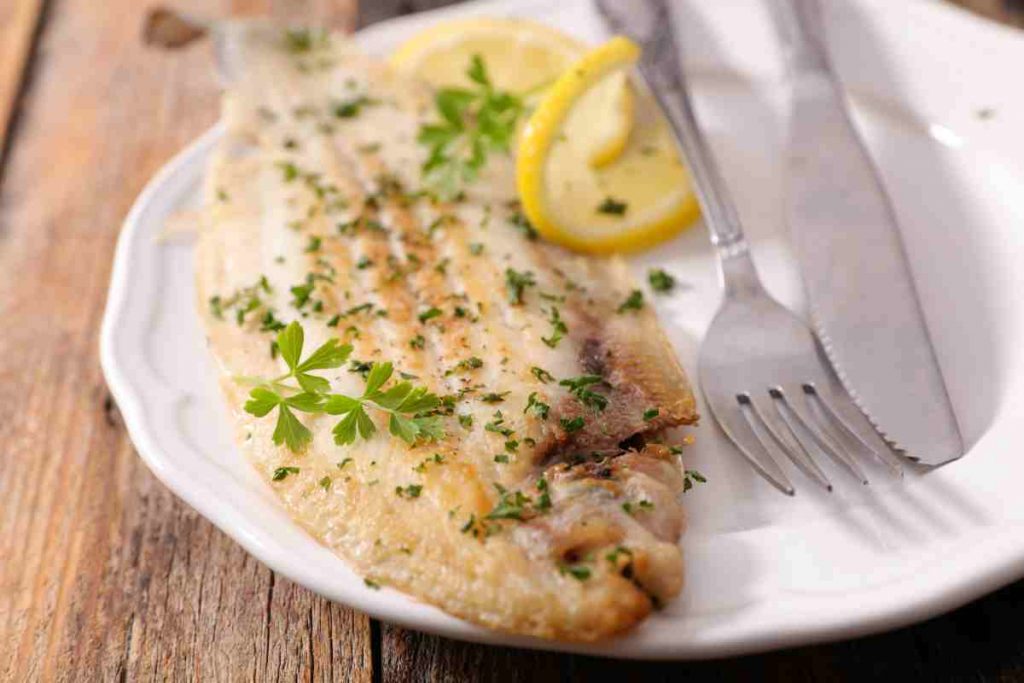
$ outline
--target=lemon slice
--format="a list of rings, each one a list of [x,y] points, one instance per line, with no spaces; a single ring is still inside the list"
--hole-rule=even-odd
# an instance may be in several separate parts
[[[633,131],[619,156],[612,162],[595,168],[590,162],[590,108],[603,106],[607,93],[602,90],[619,79],[628,84],[627,73],[639,57],[639,48],[626,38],[617,37],[585,54],[550,87],[526,124],[519,143],[516,166],[517,188],[526,214],[538,231],[550,240],[580,251],[604,253],[642,249],[667,239],[694,222],[700,211],[671,129],[653,98],[648,93],[636,93]]]
[[[531,104],[542,99],[545,91],[568,69],[586,53],[586,46],[566,34],[539,23],[518,19],[476,18],[439,23],[415,35],[399,47],[391,56],[390,63],[397,70],[414,75],[436,87],[472,87],[466,72],[472,56],[480,55],[495,87],[523,97]],[[626,78],[610,81],[595,89],[584,124],[592,132],[585,143],[588,162],[595,166],[607,165],[619,157],[626,146],[633,123],[633,95]]]

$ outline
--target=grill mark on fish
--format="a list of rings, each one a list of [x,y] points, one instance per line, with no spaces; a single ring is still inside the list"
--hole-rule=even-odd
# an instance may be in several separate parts
[[[376,291],[379,286],[376,272],[369,272],[361,277],[353,274],[352,250],[374,261],[387,253],[387,247],[379,235],[365,230],[359,230],[348,239],[338,235],[336,226],[325,225],[325,231],[329,231],[330,237],[326,239],[329,259],[337,272],[335,286],[348,295],[344,300],[336,294],[333,314],[342,316],[338,324],[338,332],[342,333],[350,326],[356,327],[358,335],[343,334],[348,343],[352,344],[354,350],[353,358],[365,361],[378,356],[387,336],[383,325],[378,318],[369,318],[360,313],[346,315],[353,307],[365,302],[380,303]],[[319,166],[326,178],[342,187],[343,196],[349,207],[360,206],[365,199],[365,191],[360,182],[345,170],[351,167],[344,163],[344,150],[327,137],[317,146]]]

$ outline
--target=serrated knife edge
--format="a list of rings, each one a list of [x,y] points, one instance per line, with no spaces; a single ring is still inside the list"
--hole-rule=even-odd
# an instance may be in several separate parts
[[[848,114],[845,99],[826,55],[824,26],[817,0],[776,0],[775,9],[784,14],[777,23],[786,45],[793,90],[788,172],[787,212],[798,254],[815,331],[840,381],[864,414],[889,443],[927,464],[938,464],[963,455],[963,442],[928,331],[895,217],[877,171]]]

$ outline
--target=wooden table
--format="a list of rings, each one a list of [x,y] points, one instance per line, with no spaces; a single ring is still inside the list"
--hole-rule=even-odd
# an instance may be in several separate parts
[[[142,0],[1,0],[0,13],[0,321],[0,680],[61,679],[95,681],[167,679],[223,680],[578,680],[605,673],[660,679],[750,678],[771,679],[895,678],[902,679],[1024,678],[1024,582],[932,622],[878,637],[713,663],[647,665],[470,645],[402,630],[329,602],[272,573],[160,485],[134,453],[97,364],[97,335],[118,228],[134,197],[157,168],[218,117],[218,96],[206,48],[195,47],[173,54],[142,48],[138,34],[147,3]],[[175,0],[174,7],[212,15],[266,13],[350,27],[432,4],[407,0],[366,0],[360,14],[351,0]],[[1007,0],[961,0],[963,5],[1024,26],[1024,11]]]

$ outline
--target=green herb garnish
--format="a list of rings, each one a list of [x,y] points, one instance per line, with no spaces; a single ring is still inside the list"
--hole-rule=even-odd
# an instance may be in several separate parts
[[[506,519],[523,520],[524,516],[528,511],[528,506],[532,503],[532,499],[519,491],[510,492],[499,484],[493,483],[499,494],[499,500],[495,507],[484,517],[491,520]]]
[[[640,290],[633,290],[624,302],[618,307],[617,312],[621,314],[627,311],[638,311],[642,309],[644,305],[643,295]]]
[[[603,377],[596,375],[583,375],[578,377],[562,379],[558,385],[567,387],[570,393],[586,406],[600,410],[604,410],[607,406],[608,400],[604,395],[591,391],[588,387],[603,382]]]
[[[288,372],[276,378],[264,381],[252,390],[244,407],[247,412],[257,417],[264,417],[276,408],[278,412],[277,424],[272,438],[276,445],[285,445],[293,452],[302,452],[312,439],[311,431],[295,416],[295,411],[343,416],[333,429],[336,444],[351,444],[357,437],[368,438],[376,432],[376,426],[367,413],[366,407],[389,414],[389,432],[410,444],[420,440],[434,440],[444,435],[439,416],[429,414],[441,401],[424,387],[415,387],[406,380],[384,389],[393,372],[392,363],[370,364],[365,375],[366,386],[362,395],[357,397],[329,393],[330,382],[313,372],[341,367],[348,359],[353,347],[341,344],[333,337],[311,353],[305,360],[301,360],[305,332],[299,322],[292,322],[276,336],[276,348],[288,367]]]
[[[418,141],[429,149],[428,157],[422,168],[426,185],[445,199],[453,199],[463,186],[475,180],[492,152],[509,153],[517,122],[525,108],[521,99],[507,92],[497,90],[492,84],[483,61],[479,55],[473,55],[466,73],[473,85],[473,89],[445,88],[438,91],[435,101],[439,120],[435,123],[424,125],[419,130]]]
[[[285,49],[289,52],[295,54],[305,54],[329,45],[329,35],[327,31],[322,29],[314,30],[307,28],[296,28],[286,30],[283,37],[283,44]]]
[[[555,380],[555,377],[545,370],[539,367],[533,366],[531,369],[531,373],[542,383],[546,384]]]
[[[545,420],[549,417],[550,406],[546,403],[537,399],[537,392],[533,392],[529,395],[527,404],[523,412],[524,414],[532,410],[540,419]]]
[[[481,368],[484,363],[480,358],[474,356],[458,362],[455,367],[445,372],[445,376],[449,376],[457,373]]]
[[[550,497],[549,485],[547,481],[544,477],[542,477],[536,481],[536,487],[539,493],[535,506],[538,511],[544,511],[550,509],[552,505]]]
[[[528,271],[520,272],[508,267],[505,272],[505,282],[507,297],[510,304],[515,305],[521,305],[523,302],[523,297],[525,289],[536,284],[532,272]]]
[[[581,582],[588,580],[591,576],[591,572],[590,568],[584,565],[577,564],[573,565],[561,564],[559,566],[559,572],[564,575],[569,575]]]
[[[695,470],[684,470],[684,482],[683,489],[684,493],[688,491],[698,483],[702,484],[707,482],[707,479],[699,472]]]
[[[620,545],[610,552],[605,555],[605,559],[610,563],[618,567],[620,557],[624,557],[628,558],[627,565],[632,561],[633,554],[632,551],[625,547]],[[623,567],[624,570],[627,567]]]
[[[297,467],[287,466],[289,467],[280,467],[275,470],[272,476],[272,481],[280,481],[292,474],[298,474],[301,470]]]
[[[621,507],[623,511],[630,515],[634,514],[639,510],[648,511],[654,509],[654,504],[648,500],[640,500],[635,504],[629,501],[622,503]]]
[[[294,163],[290,162],[278,162],[277,165],[281,171],[284,182],[291,182],[298,178],[300,174],[298,169]]]
[[[580,431],[585,426],[585,422],[583,416],[578,416],[570,419],[564,418],[560,418],[560,423],[565,432],[571,434]]]
[[[608,196],[604,200],[597,208],[597,212],[605,214],[621,216],[625,214],[628,207],[627,203]]]
[[[363,107],[376,103],[365,96],[359,96],[352,99],[336,103],[332,107],[332,112],[335,117],[340,118],[351,118],[360,114]]]
[[[650,269],[648,272],[648,280],[651,287],[655,292],[666,293],[672,290],[676,283],[675,278],[671,275],[662,269]]]
[[[438,307],[432,307],[422,312],[418,315],[418,319],[422,324],[434,318],[441,316],[443,312]]]
[[[418,498],[422,491],[423,486],[421,485],[410,484],[404,487],[396,487],[395,492],[397,496],[407,498]]]
[[[552,326],[552,333],[550,337],[541,337],[542,341],[551,348],[556,348],[561,339],[568,333],[568,327],[560,316],[560,312],[557,307],[552,306],[550,312],[548,321]]]
[[[418,473],[424,473],[428,464],[433,463],[440,465],[444,465],[446,461],[444,456],[439,453],[436,453],[432,456],[427,458],[411,469]]]
[[[539,235],[535,228],[521,211],[516,211],[508,216],[509,223],[528,240],[532,241],[538,239]]]

